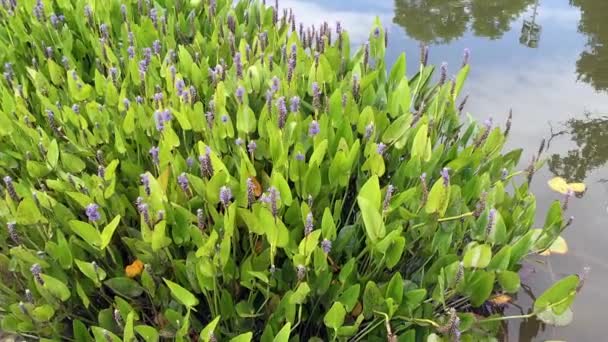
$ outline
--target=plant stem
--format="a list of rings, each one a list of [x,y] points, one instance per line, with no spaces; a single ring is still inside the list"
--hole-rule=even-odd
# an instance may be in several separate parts
[[[456,220],[470,216],[474,215],[473,214],[473,212],[469,212],[457,216],[447,217],[439,219],[438,218],[438,222],[445,222],[449,221]]]

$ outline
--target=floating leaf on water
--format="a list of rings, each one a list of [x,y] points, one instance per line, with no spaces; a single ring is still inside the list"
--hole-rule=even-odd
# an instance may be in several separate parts
[[[493,305],[500,306],[510,303],[513,299],[512,297],[507,294],[500,294],[496,296],[495,296],[490,299],[489,298],[489,302],[493,304]]]
[[[567,254],[568,250],[568,246],[566,241],[562,236],[558,236],[548,249],[540,253],[539,254],[543,256],[548,256],[554,254],[562,255]]]
[[[581,193],[585,191],[586,187],[584,183],[567,183],[566,180],[560,177],[555,177],[548,181],[549,187],[553,190],[562,194],[567,194],[570,190],[577,193]]]

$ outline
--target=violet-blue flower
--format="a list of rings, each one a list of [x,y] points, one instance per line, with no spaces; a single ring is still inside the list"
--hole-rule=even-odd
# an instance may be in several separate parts
[[[160,164],[159,157],[159,151],[160,153],[159,147],[155,146],[153,146],[149,151],[150,154],[153,162],[155,165],[159,165]]]
[[[44,285],[45,283],[41,276],[42,268],[39,263],[36,263],[31,266],[30,270],[34,278],[40,285]]]
[[[314,137],[315,136],[320,132],[320,128],[319,123],[315,120],[314,120],[310,123],[309,127],[308,134],[310,137]]]
[[[199,157],[200,166],[203,177],[211,178],[213,176],[214,172],[214,171],[210,156],[211,150],[209,146],[207,146],[205,150],[205,154]]]
[[[88,205],[87,206],[85,211],[87,218],[88,216],[88,220],[92,222],[96,222],[100,220],[101,219],[101,215],[99,212],[99,207],[96,203],[92,203]]]
[[[381,142],[377,144],[377,148],[376,150],[379,155],[384,155],[387,145]]]
[[[330,240],[326,239],[324,239],[321,243],[321,247],[323,251],[325,254],[329,254],[331,251],[332,247],[332,243]]]
[[[226,186],[222,186],[220,189],[219,193],[219,197],[221,202],[225,208],[229,205],[232,198],[232,192],[230,188]]]
[[[290,103],[290,111],[293,113],[295,113],[299,111],[300,103],[300,98],[297,96],[295,96],[291,98]]]
[[[278,118],[278,126],[280,129],[284,128],[286,122],[287,114],[287,110],[285,101],[285,97],[281,97],[277,100]]]
[[[442,177],[443,181],[443,185],[447,187],[449,184],[450,180],[449,169],[447,168],[443,168],[440,173]]]
[[[245,92],[245,88],[243,86],[239,86],[237,89],[235,94],[239,103],[242,105]]]
[[[304,232],[307,237],[313,231],[314,227],[314,221],[312,212],[309,212],[306,217],[304,228]]]
[[[254,154],[256,149],[257,149],[257,145],[255,141],[254,142],[253,140],[249,142],[247,146],[248,150],[248,152],[252,155]]]

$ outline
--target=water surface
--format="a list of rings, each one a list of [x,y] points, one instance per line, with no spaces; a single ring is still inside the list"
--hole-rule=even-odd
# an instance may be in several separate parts
[[[496,123],[504,123],[509,110],[513,110],[514,122],[508,148],[525,148],[522,163],[528,162],[544,137],[549,143],[545,155],[549,163],[535,176],[532,186],[538,202],[538,222],[542,223],[549,204],[561,196],[548,189],[545,182],[555,175],[588,184],[588,192],[571,202],[567,214],[575,217],[574,224],[564,233],[571,250],[568,255],[548,258],[530,258],[535,271],[526,281],[530,291],[521,290],[517,303],[508,310],[510,314],[527,313],[534,297],[563,275],[581,272],[583,266],[590,266],[592,271],[574,305],[575,318],[571,326],[559,328],[546,327],[534,320],[509,322],[509,341],[602,341],[606,340],[604,312],[608,305],[608,147],[608,1],[602,0],[310,0],[281,0],[281,6],[294,8],[298,20],[311,24],[340,21],[349,32],[353,44],[360,45],[367,40],[374,19],[377,15],[386,26],[389,36],[388,60],[395,60],[404,50],[408,58],[408,71],[417,70],[419,45],[421,41],[431,47],[430,60],[435,65],[445,61],[456,71],[461,62],[463,49],[471,49],[471,72],[464,91],[470,95],[466,110],[477,119],[492,117]]]

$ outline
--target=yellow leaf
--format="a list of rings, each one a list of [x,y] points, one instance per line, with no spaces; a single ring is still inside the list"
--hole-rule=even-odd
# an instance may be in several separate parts
[[[560,193],[565,194],[568,192],[568,184],[563,178],[559,177],[556,177],[548,181],[548,184],[551,189]]]
[[[158,182],[160,186],[163,191],[163,193],[166,193],[167,185],[168,187],[169,178],[171,171],[169,167],[166,167],[165,169],[160,175],[158,179]]]
[[[512,301],[512,297],[506,294],[500,294],[494,297],[489,300],[492,304],[497,305],[503,305],[511,302]]]
[[[540,255],[545,256],[552,255],[550,254],[555,254],[562,255],[567,253],[568,251],[568,246],[566,241],[563,237],[559,236],[547,250],[543,251]]]
[[[575,192],[580,193],[584,192],[586,189],[586,187],[584,183],[569,183],[568,185],[571,190]]]
[[[563,178],[559,177],[555,177],[548,181],[548,184],[551,189],[555,191],[563,194],[567,194],[569,190],[579,193],[583,192],[587,189],[584,183],[567,183]]]

